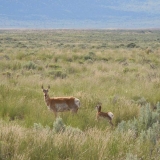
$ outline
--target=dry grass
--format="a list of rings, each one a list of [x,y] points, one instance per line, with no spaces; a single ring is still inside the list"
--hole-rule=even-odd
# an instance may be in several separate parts
[[[1,119],[0,144],[0,159],[100,159],[127,159],[128,157],[146,159],[154,159],[159,156],[158,144],[159,146],[159,139],[152,150],[152,144],[149,140],[142,142],[139,137],[135,137],[135,134],[131,129],[122,134],[116,130],[117,126],[123,121],[133,121],[134,118],[138,118],[141,106],[151,102],[154,106],[159,101],[160,89],[160,56],[159,52],[160,48],[158,37],[160,33],[157,31],[148,32],[132,31],[83,31],[52,30],[48,31],[1,31],[0,52],[0,102],[0,115]],[[62,118],[66,126],[70,126],[74,128],[78,128],[83,132],[80,134],[72,134],[68,132],[54,134],[52,130],[55,119],[52,112],[48,111],[43,99],[43,95],[41,88],[42,83],[46,87],[50,85],[50,96],[69,96],[73,95],[81,100],[81,107],[75,116],[68,112],[58,114]],[[96,111],[95,106],[98,102],[102,102],[102,110],[105,112],[110,111],[114,113],[114,121],[115,128],[110,128],[109,124],[104,119],[97,123],[95,120]],[[39,130],[35,130],[34,123],[41,124],[42,128]],[[45,129],[45,125],[49,127],[49,130]]]

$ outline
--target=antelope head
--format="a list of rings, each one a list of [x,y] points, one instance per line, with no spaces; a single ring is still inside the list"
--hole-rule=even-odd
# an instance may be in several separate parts
[[[98,103],[95,108],[98,109],[96,110],[100,112],[101,111],[101,107],[102,103]]]
[[[49,85],[48,88],[49,89],[44,89],[43,84],[42,86],[42,90],[44,94],[44,97],[50,96],[48,94],[50,87]]]

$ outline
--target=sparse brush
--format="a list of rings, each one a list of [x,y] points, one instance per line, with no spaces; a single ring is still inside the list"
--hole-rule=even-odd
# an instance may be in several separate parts
[[[66,127],[61,118],[56,118],[56,120],[53,125],[53,132],[57,133],[62,132],[64,132],[66,128]]]
[[[160,109],[159,97],[160,93],[160,60],[159,56],[160,48],[159,38],[160,34],[158,30],[147,31],[107,30],[41,30],[41,32],[34,30],[1,30],[0,48],[0,115],[0,159],[28,159],[32,160],[47,159],[116,159],[120,160],[129,159],[143,159],[147,160],[152,159],[160,159],[160,141],[159,137]],[[46,86],[50,84],[53,95],[58,97],[65,96],[75,96],[81,100],[81,107],[76,115],[69,113],[59,113],[61,118],[55,119],[54,114],[47,109],[41,90],[42,83]],[[116,126],[112,129],[103,119],[99,124],[95,120],[95,106],[98,102],[102,102],[104,112],[109,110],[113,112],[114,116],[113,122]],[[148,46],[153,51],[146,51]],[[152,108],[146,103],[153,103]]]
[[[129,130],[132,130],[137,136],[141,134],[142,136],[146,131],[151,129],[152,131],[152,128],[155,128],[155,125],[159,125],[160,121],[160,113],[159,115],[158,110],[154,111],[153,112],[150,108],[150,106],[148,103],[147,105],[141,108],[138,117],[133,120],[130,120],[126,122],[127,121],[122,121],[122,122],[118,124],[117,129],[117,130],[121,132],[125,132]],[[157,131],[155,134],[158,133]],[[159,104],[158,102],[157,106]]]
[[[55,133],[59,133],[68,132],[70,134],[74,134],[72,135],[82,133],[82,131],[78,128],[74,128],[70,126],[66,126],[63,122],[62,118],[58,117],[57,119],[56,117],[56,120],[53,125],[53,132]]]
[[[25,63],[23,67],[28,70],[32,69],[36,69],[36,67],[37,67],[35,63],[31,61],[27,62],[26,65]]]

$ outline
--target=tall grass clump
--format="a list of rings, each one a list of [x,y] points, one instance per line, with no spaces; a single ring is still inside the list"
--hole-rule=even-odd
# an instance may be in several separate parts
[[[27,62],[26,65],[25,63],[23,67],[28,70],[32,69],[36,69],[36,67],[37,67],[35,63],[31,61]]]

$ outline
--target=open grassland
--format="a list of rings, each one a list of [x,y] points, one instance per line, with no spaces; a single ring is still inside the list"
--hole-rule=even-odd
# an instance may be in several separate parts
[[[160,100],[160,31],[158,30],[99,30],[0,30],[0,160],[7,159],[39,160],[40,159],[62,159],[73,160],[77,159],[98,160],[110,159],[127,160],[155,160],[160,159],[160,104],[158,103]],[[49,92],[49,96],[74,96],[80,99],[81,105],[77,115],[73,115],[69,112],[59,113],[60,118],[55,119],[54,114],[47,109],[41,88],[42,83],[46,89],[48,85],[52,86]],[[102,103],[102,111],[106,112],[110,111],[114,113],[114,128],[110,127],[109,123],[103,119],[98,122],[95,119],[96,112],[95,105],[100,102]]]

